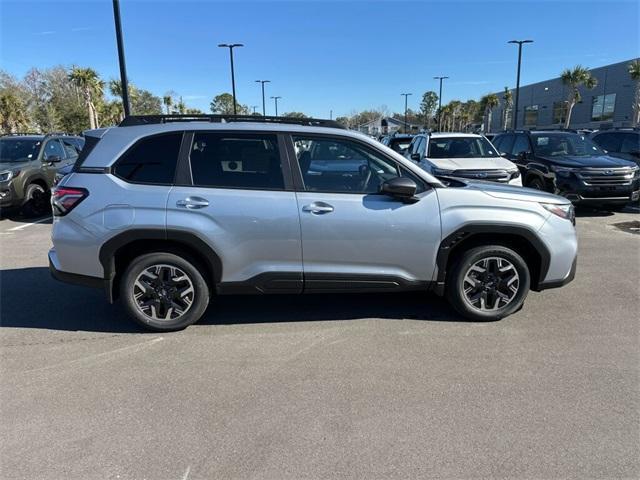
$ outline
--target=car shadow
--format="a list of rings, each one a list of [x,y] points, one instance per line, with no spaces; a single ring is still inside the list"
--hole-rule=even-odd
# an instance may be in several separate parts
[[[16,223],[29,223],[38,222],[44,224],[52,224],[52,215],[44,215],[36,217],[27,217],[23,215],[17,210],[0,210],[0,221],[5,220],[9,220]]]
[[[403,319],[458,322],[464,320],[452,310],[444,300],[434,295],[417,292],[400,293],[284,295],[222,296],[214,299],[198,325],[226,325],[360,319],[364,318]],[[0,270],[0,327],[24,328],[121,333],[141,333],[146,331],[131,321],[120,306],[108,304],[102,290],[64,284],[53,279],[46,267]]]

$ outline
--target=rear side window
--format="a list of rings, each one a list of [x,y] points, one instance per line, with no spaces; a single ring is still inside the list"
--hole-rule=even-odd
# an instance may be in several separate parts
[[[224,188],[278,190],[284,189],[284,182],[278,146],[277,136],[272,134],[247,134],[233,133],[204,132],[195,134],[190,153],[190,162],[193,184],[198,186]]]
[[[140,141],[127,151],[116,164],[114,171],[115,175],[125,180],[135,183],[160,184],[173,184],[182,137],[182,132],[149,137]]]

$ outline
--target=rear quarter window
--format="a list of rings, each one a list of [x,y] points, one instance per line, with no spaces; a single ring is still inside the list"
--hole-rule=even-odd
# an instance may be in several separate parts
[[[128,150],[117,162],[113,170],[115,175],[129,182],[136,183],[169,185],[174,183],[175,174],[183,133],[179,132],[148,137],[141,140]]]

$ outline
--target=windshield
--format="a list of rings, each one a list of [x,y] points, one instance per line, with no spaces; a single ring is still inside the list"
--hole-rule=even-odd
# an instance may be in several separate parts
[[[489,141],[482,137],[442,137],[434,138],[432,137],[429,142],[429,148],[427,157],[436,159],[439,158],[476,158],[480,157],[484,158],[491,157],[495,157],[499,155],[495,150]]]
[[[19,138],[2,138],[0,141],[0,162],[20,162],[29,161],[37,157],[41,141],[39,140]]]
[[[605,152],[592,141],[583,135],[567,133],[559,133],[543,134],[532,134],[533,145],[535,154],[537,155],[553,157],[556,156],[596,156],[605,154]]]
[[[401,153],[403,153],[409,146],[411,144],[412,138],[403,138],[401,139],[392,139],[389,144],[389,147],[393,149],[395,151]]]

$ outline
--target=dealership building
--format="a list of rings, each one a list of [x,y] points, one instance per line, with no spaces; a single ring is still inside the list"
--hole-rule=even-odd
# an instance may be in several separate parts
[[[629,60],[589,70],[599,83],[594,89],[579,88],[582,99],[573,109],[570,126],[572,128],[598,129],[616,127],[627,127],[632,125],[635,84],[628,71],[628,65],[633,60]],[[566,102],[570,89],[558,78],[519,87],[520,93],[518,113],[518,128],[531,129],[562,128],[566,119]],[[492,111],[491,131],[495,132],[503,130],[504,123],[504,109],[503,92],[496,92],[501,104]],[[513,121],[509,117],[508,124],[510,129]],[[512,90],[514,104],[516,90]]]

